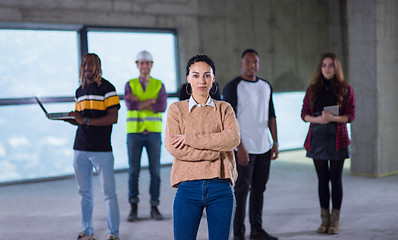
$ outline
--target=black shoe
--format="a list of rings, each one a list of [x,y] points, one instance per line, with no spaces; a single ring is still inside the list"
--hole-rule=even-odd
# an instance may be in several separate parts
[[[234,236],[233,240],[245,240],[245,236],[241,235],[243,236]]]
[[[268,234],[265,230],[262,229],[258,232],[252,232],[250,236],[250,239],[269,240],[278,240],[278,238]]]
[[[129,215],[127,219],[128,222],[134,222],[138,220],[137,215],[137,203],[131,203],[131,210]]]
[[[156,206],[151,206],[151,213],[150,211],[151,218],[155,219],[156,220],[163,220],[163,217]]]

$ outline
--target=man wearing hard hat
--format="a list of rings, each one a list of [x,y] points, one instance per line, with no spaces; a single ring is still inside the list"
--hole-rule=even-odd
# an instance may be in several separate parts
[[[153,57],[149,52],[144,50],[138,53],[135,61],[140,73],[138,78],[131,79],[126,83],[124,99],[127,107],[127,143],[129,163],[129,201],[131,205],[131,211],[126,221],[132,222],[137,221],[137,210],[139,199],[138,179],[140,170],[141,154],[144,146],[146,149],[149,163],[150,177],[150,199],[151,209],[150,214],[152,219],[159,220],[164,219],[158,209],[160,190],[160,159],[161,143],[162,121],[161,113],[165,111],[167,106],[167,96],[164,85],[161,81],[150,76],[150,72],[153,65]]]

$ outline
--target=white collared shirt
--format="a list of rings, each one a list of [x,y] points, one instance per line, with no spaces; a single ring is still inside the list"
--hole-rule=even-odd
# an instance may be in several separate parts
[[[191,112],[192,108],[195,107],[201,107],[210,106],[214,108],[216,111],[216,107],[212,98],[209,96],[207,101],[205,105],[198,104],[193,98],[192,96],[191,96],[188,101],[189,105],[189,112]]]

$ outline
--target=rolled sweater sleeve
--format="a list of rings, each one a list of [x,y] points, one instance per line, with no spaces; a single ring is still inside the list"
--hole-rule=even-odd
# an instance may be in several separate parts
[[[221,112],[221,120],[223,124],[224,128],[221,132],[214,133],[194,134],[186,134],[186,145],[194,148],[206,150],[223,151],[232,151],[240,142],[240,136],[238,123],[236,119],[234,111],[229,103],[225,103],[223,108],[219,109]]]
[[[181,125],[183,124],[183,120],[181,117],[181,113],[182,109],[177,106],[174,102],[168,109],[166,129],[165,132],[165,146],[169,153],[173,156],[178,160],[189,161],[201,161],[205,160],[209,161],[214,160],[219,158],[220,153],[219,151],[198,149],[194,148],[190,146],[186,145],[181,149],[176,148],[171,144],[175,138],[173,136],[177,135],[184,134],[181,130]]]

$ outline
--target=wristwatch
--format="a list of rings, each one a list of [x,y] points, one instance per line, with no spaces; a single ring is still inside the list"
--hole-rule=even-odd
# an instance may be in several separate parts
[[[88,125],[89,125],[89,118],[85,117],[83,117],[83,124]]]

